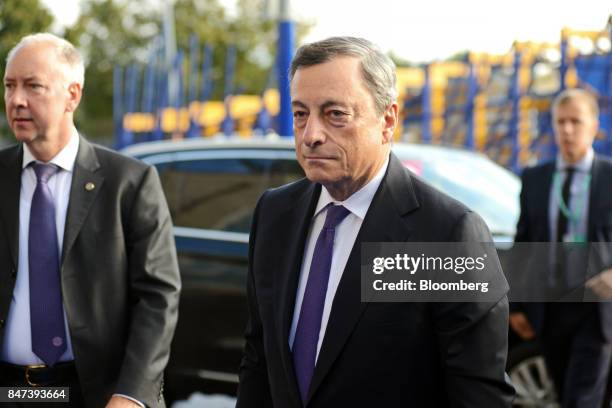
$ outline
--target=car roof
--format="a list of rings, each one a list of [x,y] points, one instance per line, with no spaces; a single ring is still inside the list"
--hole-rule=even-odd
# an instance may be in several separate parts
[[[294,138],[275,136],[245,138],[237,136],[217,136],[209,138],[200,138],[176,140],[166,140],[138,143],[125,148],[120,151],[128,156],[141,157],[157,154],[196,150],[239,149],[265,149],[294,150]],[[455,146],[429,145],[414,143],[394,142],[393,149],[395,153],[411,153],[425,156],[432,155],[459,155],[465,157],[479,157],[489,160],[483,153],[467,150]]]
[[[200,138],[176,140],[166,140],[138,143],[127,147],[121,150],[125,154],[136,157],[153,154],[196,150],[219,149],[240,149],[249,148],[282,149],[294,149],[293,138],[269,138],[255,137],[251,138],[229,137],[221,137],[218,136],[209,138]]]

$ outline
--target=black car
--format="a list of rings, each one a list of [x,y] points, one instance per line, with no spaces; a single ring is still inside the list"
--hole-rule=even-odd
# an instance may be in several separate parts
[[[243,348],[243,331],[247,320],[246,287],[248,236],[252,214],[258,198],[264,191],[303,178],[304,174],[296,159],[293,140],[234,139],[193,140],[144,143],[127,148],[123,152],[157,166],[173,219],[183,287],[179,310],[179,320],[166,373],[167,400],[183,399],[195,391],[235,395],[238,379],[237,372]],[[512,241],[519,209],[518,198],[520,184],[517,177],[480,154],[454,148],[396,143],[392,150],[408,168],[431,184],[462,202],[480,214],[487,223],[500,249]],[[543,406],[554,397],[551,384],[536,346],[530,343],[522,343],[511,334],[510,374],[518,389],[520,406]],[[513,349],[519,350],[513,359]]]

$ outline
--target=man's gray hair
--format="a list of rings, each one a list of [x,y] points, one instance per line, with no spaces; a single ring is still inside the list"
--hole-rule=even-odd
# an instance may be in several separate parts
[[[353,37],[332,37],[327,39],[301,46],[297,51],[292,61],[290,71],[290,80],[292,80],[297,70],[302,67],[307,67],[327,62],[337,57],[347,56],[359,58],[363,79],[373,98],[378,113],[382,114],[397,98],[395,65],[392,60],[379,49],[376,45],[365,39]]]
[[[563,91],[558,95],[556,97],[553,102],[551,111],[553,116],[556,115],[557,109],[561,106],[571,101],[577,100],[581,100],[586,103],[594,118],[597,119],[599,118],[599,108],[597,98],[593,93],[587,90],[580,88],[571,88]]]
[[[64,63],[66,79],[70,83],[75,82],[79,84],[83,87],[84,83],[84,71],[85,73],[83,58],[77,49],[69,41],[50,33],[36,33],[23,37],[9,52],[6,59],[7,65],[19,50],[26,46],[37,43],[45,43],[53,46],[59,61]]]

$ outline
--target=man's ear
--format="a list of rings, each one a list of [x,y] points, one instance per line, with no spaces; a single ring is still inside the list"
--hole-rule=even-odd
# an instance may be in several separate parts
[[[398,111],[399,107],[397,102],[393,102],[386,110],[383,115],[383,144],[390,143],[393,141],[393,135],[396,128],[398,124]]]
[[[80,102],[82,95],[82,88],[80,84],[73,81],[68,87],[68,91],[69,97],[66,108],[66,112],[74,112],[77,108]]]

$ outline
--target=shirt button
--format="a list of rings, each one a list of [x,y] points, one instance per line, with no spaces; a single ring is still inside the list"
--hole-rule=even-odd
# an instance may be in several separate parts
[[[13,268],[11,269],[11,273],[10,275],[12,279],[15,279],[17,275],[15,268]]]
[[[4,327],[5,323],[5,320],[4,319],[0,319],[0,328]]]

